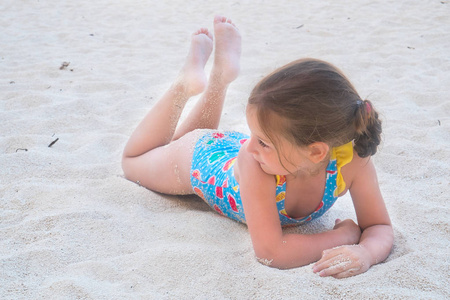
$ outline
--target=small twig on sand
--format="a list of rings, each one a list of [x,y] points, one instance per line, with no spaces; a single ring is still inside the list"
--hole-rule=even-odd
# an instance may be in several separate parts
[[[66,68],[70,65],[70,62],[63,62],[60,67],[59,69],[62,70]]]
[[[59,139],[60,138],[56,138],[55,140],[51,142],[48,146],[49,147],[53,146]]]

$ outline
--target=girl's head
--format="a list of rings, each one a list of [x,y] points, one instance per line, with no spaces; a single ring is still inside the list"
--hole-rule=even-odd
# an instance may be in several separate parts
[[[380,141],[381,129],[381,123],[375,110],[370,101],[361,99],[355,89],[342,72],[332,65],[323,61],[312,59],[302,59],[293,62],[274,71],[259,82],[253,90],[249,98],[247,110],[253,112],[256,117],[259,128],[275,147],[279,150],[281,141],[281,137],[293,144],[300,147],[308,146],[316,142],[326,143],[330,147],[339,146],[354,140],[355,144],[354,148],[360,157],[365,157],[375,154]]]

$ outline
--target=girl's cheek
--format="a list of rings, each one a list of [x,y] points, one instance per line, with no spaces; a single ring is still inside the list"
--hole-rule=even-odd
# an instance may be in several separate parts
[[[247,151],[250,153],[254,154],[258,154],[257,145],[258,147],[257,142],[257,140],[253,138],[251,138],[246,142],[248,143],[247,146]]]

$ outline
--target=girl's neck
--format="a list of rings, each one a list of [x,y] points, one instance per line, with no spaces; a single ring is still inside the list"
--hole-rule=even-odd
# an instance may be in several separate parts
[[[295,173],[286,175],[286,181],[298,180],[299,179],[306,180],[315,178],[323,173],[326,169],[329,163],[329,155],[326,156],[328,157],[319,163],[315,164],[314,164],[310,167],[304,169],[300,169]]]

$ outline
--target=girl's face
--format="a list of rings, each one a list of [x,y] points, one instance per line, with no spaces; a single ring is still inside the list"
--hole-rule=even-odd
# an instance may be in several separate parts
[[[274,175],[285,175],[294,174],[301,169],[307,169],[309,160],[307,158],[308,152],[307,148],[294,145],[282,137],[279,139],[278,148],[281,153],[278,152],[267,136],[265,136],[258,123],[255,109],[251,108],[247,108],[246,116],[248,125],[251,132],[251,136],[247,144],[247,151],[251,153],[256,161],[258,161],[264,172]]]

